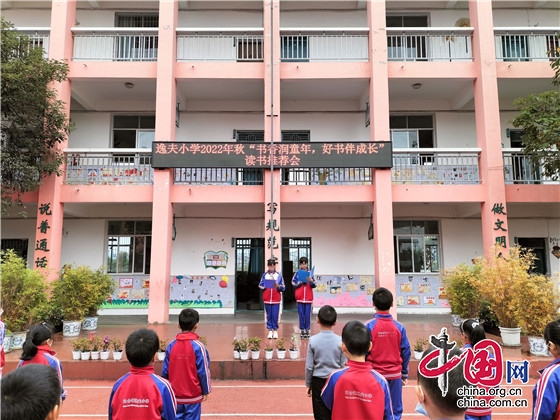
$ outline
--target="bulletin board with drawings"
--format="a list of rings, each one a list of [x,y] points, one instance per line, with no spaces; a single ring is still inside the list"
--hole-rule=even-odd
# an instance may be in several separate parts
[[[320,307],[327,304],[336,307],[371,307],[371,296],[375,288],[374,276],[370,275],[315,275],[316,288],[314,290],[314,298],[313,307]]]
[[[396,307],[407,307],[412,308],[416,307],[433,308],[448,308],[449,306],[440,277],[431,275],[427,276],[419,275],[396,275]]]
[[[170,308],[182,308],[189,307],[201,309],[224,308],[234,308],[235,283],[229,280],[234,276],[220,275],[173,275],[170,281]],[[113,276],[117,284],[117,288],[112,297],[101,306],[102,309],[147,309],[150,295],[150,278],[145,276]]]

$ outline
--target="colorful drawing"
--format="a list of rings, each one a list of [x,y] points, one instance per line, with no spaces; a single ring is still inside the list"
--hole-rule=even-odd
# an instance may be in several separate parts
[[[327,290],[327,285],[325,284],[317,284],[315,290],[315,292],[320,292],[318,293],[326,292]]]
[[[348,283],[346,286],[346,291],[351,292],[355,292],[359,290],[358,284],[356,283]]]
[[[330,289],[330,294],[338,294],[342,293],[342,288],[339,286],[331,286]]]
[[[418,296],[407,296],[407,305],[420,305],[420,297]]]
[[[423,283],[418,285],[418,293],[430,293],[431,287],[431,285],[429,284]]]
[[[134,279],[132,278],[119,278],[119,287],[122,288],[133,288],[134,283]]]
[[[435,296],[424,296],[424,304],[426,305],[430,305],[432,306],[436,304],[436,300]]]
[[[119,289],[117,295],[118,298],[121,299],[129,299],[130,295],[130,290],[128,289]]]
[[[363,285],[371,285],[373,280],[374,279],[370,276],[360,276],[359,279],[360,284]]]
[[[404,296],[397,296],[396,298],[396,302],[397,306],[404,306],[405,304]]]
[[[440,300],[445,299],[447,299],[446,292],[445,293],[445,288],[443,286],[439,286],[438,289],[438,297]]]
[[[406,282],[408,283],[401,283],[400,286],[400,290],[402,293],[411,292],[413,291],[413,287],[412,283]]]
[[[132,289],[131,292],[131,299],[145,299],[146,297],[146,293],[147,289]]]
[[[149,288],[150,286],[150,280],[148,279],[143,279],[142,282],[142,288]]]

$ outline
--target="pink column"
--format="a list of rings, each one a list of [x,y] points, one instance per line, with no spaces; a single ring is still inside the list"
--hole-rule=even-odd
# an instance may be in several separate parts
[[[170,271],[172,247],[172,234],[173,208],[171,200],[171,189],[173,185],[173,169],[160,170],[156,169],[154,173],[152,222],[152,245],[149,306],[148,313],[148,322],[153,323],[169,322]],[[156,115],[156,124],[155,137],[157,141],[174,141],[176,134],[175,130],[176,90],[175,71],[176,63],[176,35],[175,30],[177,26],[178,6],[177,0],[161,0],[160,4],[158,42]]]
[[[370,29],[369,37],[371,70],[370,89],[370,138],[375,141],[386,141],[390,139],[389,120],[389,101],[386,28],[386,13],[384,0],[373,0],[368,2],[368,25]],[[384,287],[390,290],[396,299],[395,273],[394,266],[392,195],[391,173],[390,169],[375,169],[374,174],[374,196],[373,211],[375,278],[376,287]],[[396,318],[396,303],[391,310],[392,315]]]
[[[280,18],[279,1],[265,0],[263,4],[264,50],[264,106],[265,112],[264,121],[265,143],[269,144],[272,138],[275,143],[281,141],[280,118],[280,33]],[[278,258],[281,268],[281,223],[280,170],[276,169],[274,171],[266,170],[264,178],[264,200],[265,212],[264,227],[266,248],[265,249],[265,259],[273,257]]]
[[[42,180],[42,184],[39,189],[38,199],[37,226],[34,248],[33,268],[46,268],[47,279],[52,280],[56,279],[60,268],[64,211],[64,205],[61,201],[61,192],[64,176],[52,175]],[[71,59],[73,51],[73,41],[71,29],[75,22],[76,6],[75,0],[53,0],[51,16],[49,51],[49,58],[62,61]],[[64,102],[65,113],[69,119],[71,94],[71,82],[67,80],[61,83],[54,83],[50,86],[57,91],[56,99]],[[66,148],[68,143],[67,139],[62,143],[55,146],[60,150]],[[64,170],[66,166],[64,162],[61,169]]]
[[[473,36],[473,49],[476,77],[474,84],[474,93],[476,128],[478,145],[482,150],[480,158],[480,169],[485,198],[481,205],[482,235],[485,255],[489,256],[491,247],[498,241],[502,243],[506,250],[508,246],[508,226],[502,152],[501,142],[499,102],[496,72],[496,55],[494,45],[492,2],[488,0],[469,0],[469,8],[471,24],[475,29]]]

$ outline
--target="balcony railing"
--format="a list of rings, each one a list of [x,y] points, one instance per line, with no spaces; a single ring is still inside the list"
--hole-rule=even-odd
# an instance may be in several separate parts
[[[560,41],[557,36],[560,32],[559,28],[543,28],[532,27],[528,28],[495,28],[495,47],[497,60],[502,61],[547,61],[560,56]]]
[[[333,61],[368,61],[369,57],[368,50],[368,36],[369,30],[366,28],[323,28],[319,29],[299,28],[292,28],[288,29],[281,29],[280,52],[280,61],[287,62],[293,61],[302,62]]]
[[[232,185],[262,185],[264,169],[230,168],[175,168],[175,172],[174,183],[181,185]]]
[[[73,57],[74,61],[153,61],[157,60],[158,47],[158,28],[122,28],[71,28],[74,35],[74,50]]]
[[[472,61],[473,57],[472,52],[472,36],[473,28],[442,28],[429,27],[425,28],[387,28],[387,53],[389,61]]]
[[[177,29],[177,61],[263,61],[263,52],[264,48],[263,39],[263,28],[239,28],[231,29],[225,28],[221,29],[211,28],[194,28],[192,29]]]
[[[503,159],[505,183],[510,184],[556,184],[560,183],[558,180],[554,181],[550,178],[543,175],[541,167],[536,167],[531,161],[529,156],[522,153],[520,149],[503,149]]]
[[[126,184],[137,185],[153,185],[153,170],[151,166],[151,150],[145,149],[98,149],[94,151],[90,149],[74,149],[65,152],[67,165],[65,183],[70,184],[85,185],[89,184],[104,185],[122,185]]]
[[[30,39],[30,48],[43,48],[44,53],[43,54],[44,58],[48,58],[49,48],[50,32],[50,28],[26,28],[20,27],[15,29],[16,31],[26,35]]]

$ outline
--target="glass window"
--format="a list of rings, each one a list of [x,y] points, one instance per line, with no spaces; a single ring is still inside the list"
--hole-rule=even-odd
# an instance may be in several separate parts
[[[440,252],[439,247],[439,230],[437,221],[395,221],[394,226],[395,250],[396,266],[397,273],[434,273],[439,272],[440,268],[439,256]]]
[[[108,226],[107,273],[117,273],[150,274],[151,246],[151,221],[109,221]]]
[[[433,115],[397,115],[395,116],[390,116],[390,133],[394,148],[434,148],[434,132]]]
[[[146,148],[151,149],[155,136],[155,117],[151,115],[140,116],[122,115],[113,115],[113,148]]]

